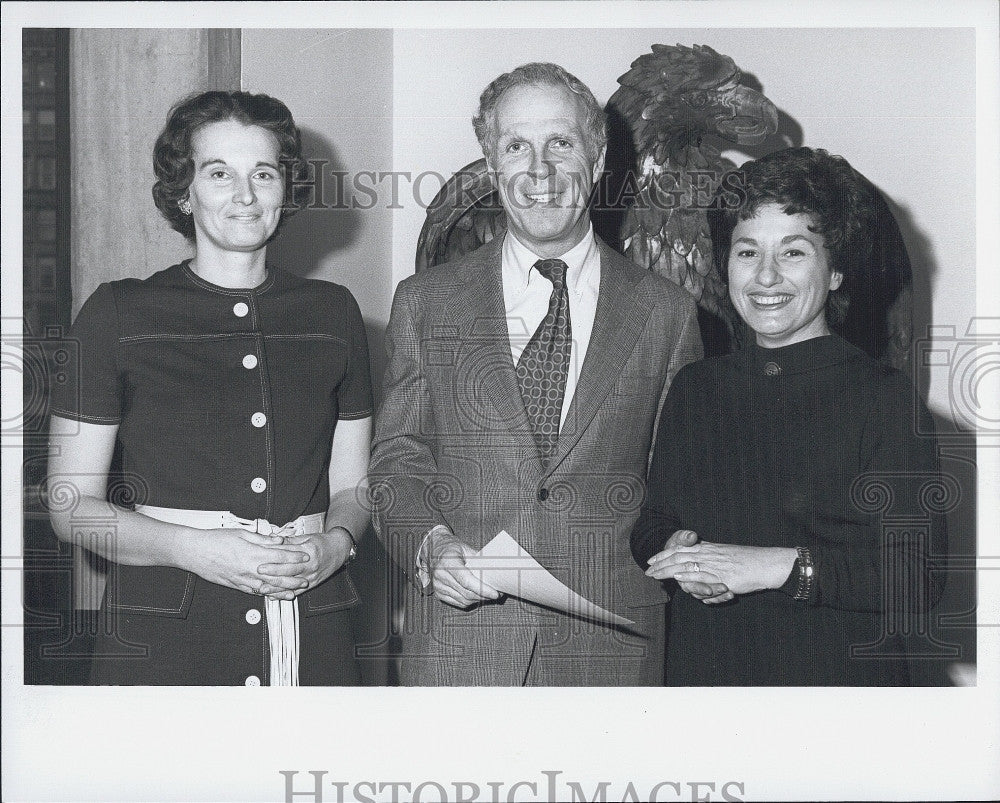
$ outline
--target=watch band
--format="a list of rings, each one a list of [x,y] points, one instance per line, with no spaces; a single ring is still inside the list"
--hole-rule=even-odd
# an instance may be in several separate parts
[[[798,569],[798,584],[793,599],[800,601],[808,601],[810,598],[813,579],[815,569],[811,554],[807,547],[796,547],[798,555],[796,562]]]

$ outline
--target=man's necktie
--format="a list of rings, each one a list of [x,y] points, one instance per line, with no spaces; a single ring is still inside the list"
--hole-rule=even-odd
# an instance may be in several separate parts
[[[569,369],[572,337],[568,294],[566,284],[567,265],[560,259],[544,259],[536,262],[534,268],[553,284],[547,313],[520,356],[516,369],[522,396],[535,439],[544,462],[548,463],[555,451],[559,431],[561,412]]]

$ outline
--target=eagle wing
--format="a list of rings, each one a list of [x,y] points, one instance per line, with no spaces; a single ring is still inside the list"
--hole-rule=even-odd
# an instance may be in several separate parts
[[[455,174],[444,184],[431,203],[419,236],[416,254],[416,270],[427,268],[456,258],[475,249],[506,231],[506,219],[485,160],[481,159],[467,165]]]

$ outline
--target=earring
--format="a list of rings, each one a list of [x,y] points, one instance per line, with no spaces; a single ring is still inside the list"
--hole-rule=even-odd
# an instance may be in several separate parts
[[[190,201],[187,199],[179,201],[178,206],[181,212],[186,215],[190,215],[192,210],[191,209]]]

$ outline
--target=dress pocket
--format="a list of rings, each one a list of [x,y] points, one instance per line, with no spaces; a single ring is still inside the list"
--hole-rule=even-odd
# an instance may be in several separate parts
[[[305,617],[319,615],[341,610],[355,606],[360,602],[360,596],[345,566],[317,587],[301,595],[300,600],[300,615]]]
[[[190,609],[197,580],[196,575],[180,569],[169,567],[132,566],[111,564],[104,607],[110,612],[177,618],[186,618]]]

